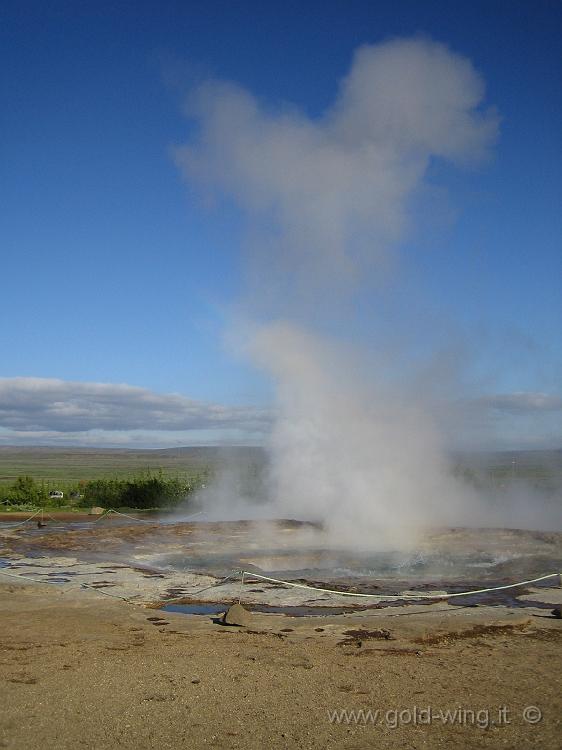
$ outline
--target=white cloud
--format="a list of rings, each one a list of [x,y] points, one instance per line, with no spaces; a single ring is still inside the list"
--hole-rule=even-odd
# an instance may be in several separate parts
[[[124,443],[177,442],[177,436],[195,434],[205,437],[203,442],[213,441],[213,435],[238,436],[238,441],[245,435],[254,437],[266,431],[269,425],[270,415],[262,409],[220,405],[193,400],[178,394],[159,394],[144,388],[123,384],[76,382],[43,378],[17,377],[0,379],[0,439],[4,442],[13,441],[100,442]]]

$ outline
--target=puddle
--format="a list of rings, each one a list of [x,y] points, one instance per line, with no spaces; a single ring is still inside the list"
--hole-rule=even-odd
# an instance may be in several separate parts
[[[172,612],[195,615],[217,615],[223,613],[230,605],[201,604],[181,605],[172,604],[159,608],[165,612]]]
[[[528,608],[551,609],[556,606],[555,604],[536,601],[529,599],[522,599],[517,597],[527,596],[533,597],[531,593],[527,594],[525,590],[520,590],[514,589],[512,593],[508,592],[491,592],[483,594],[469,595],[460,597],[456,597],[449,601],[450,605],[467,606],[503,606],[511,608]],[[547,590],[557,587],[539,582],[533,585],[535,588],[539,588]]]
[[[349,608],[288,606],[268,606],[270,605],[244,604],[245,609],[253,613],[258,613],[281,614],[295,617],[328,616],[338,615],[360,611]],[[165,612],[173,612],[192,615],[218,615],[224,613],[233,603],[224,603],[222,604],[175,604],[165,605],[159,609]]]

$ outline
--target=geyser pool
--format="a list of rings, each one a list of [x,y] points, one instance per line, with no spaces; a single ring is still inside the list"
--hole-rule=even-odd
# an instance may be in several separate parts
[[[39,530],[22,528],[9,534],[16,547],[28,556],[68,554],[91,560],[117,562],[164,572],[206,574],[219,578],[239,570],[253,571],[284,580],[303,580],[314,585],[333,584],[339,588],[378,593],[402,592],[409,589],[457,591],[520,581],[562,569],[562,534],[556,533],[507,529],[428,529],[420,535],[415,546],[408,549],[380,548],[375,539],[371,549],[337,548],[328,544],[322,530],[309,524],[292,520],[216,522],[161,523],[155,522],[141,524],[105,521],[80,528],[58,523]],[[271,588],[257,582],[253,588]]]

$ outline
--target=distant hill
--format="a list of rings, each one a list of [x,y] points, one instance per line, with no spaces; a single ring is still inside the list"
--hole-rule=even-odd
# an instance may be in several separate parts
[[[460,462],[467,465],[480,467],[501,466],[505,466],[512,465],[514,461],[516,465],[522,468],[526,467],[558,469],[562,470],[562,449],[553,449],[549,450],[524,450],[502,451],[478,452],[468,452],[455,454],[456,459]]]

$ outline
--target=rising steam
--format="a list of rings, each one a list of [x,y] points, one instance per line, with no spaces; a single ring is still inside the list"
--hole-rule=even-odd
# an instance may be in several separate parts
[[[261,313],[278,321],[258,324],[247,349],[254,362],[270,373],[277,386],[278,417],[270,441],[269,495],[280,515],[305,516],[324,521],[335,534],[372,544],[395,535],[395,529],[427,523],[451,523],[465,506],[466,492],[450,476],[440,435],[422,404],[381,378],[366,377],[357,371],[360,358],[350,357],[315,329],[329,305],[332,317],[361,284],[376,294],[389,258],[410,227],[409,210],[433,160],[440,159],[462,165],[482,159],[493,144],[498,128],[496,113],[482,108],[484,83],[468,60],[429,40],[420,38],[396,40],[358,49],[332,105],[316,119],[287,106],[268,110],[251,93],[230,83],[206,82],[190,98],[186,111],[198,124],[197,138],[177,151],[177,160],[188,179],[206,190],[235,202],[245,215],[253,294],[261,296]],[[345,331],[352,333],[355,322],[346,317]],[[302,301],[314,297],[314,314]]]

